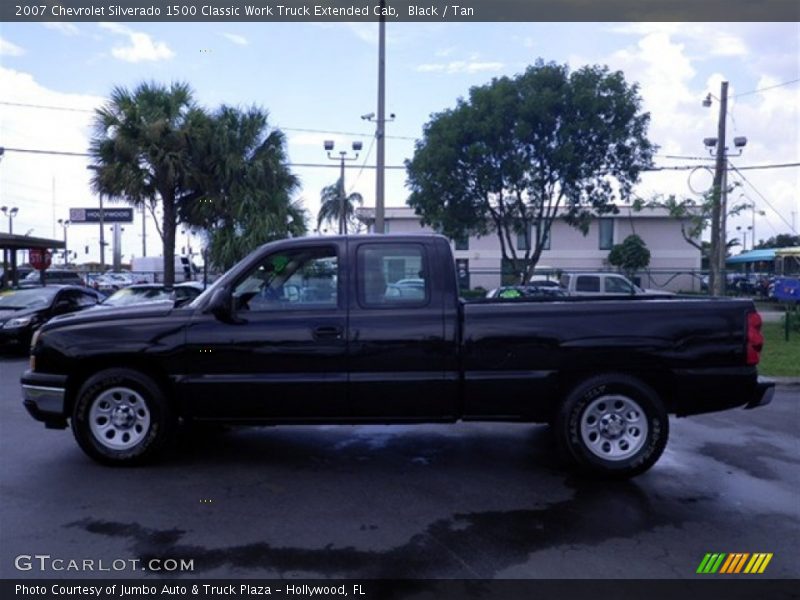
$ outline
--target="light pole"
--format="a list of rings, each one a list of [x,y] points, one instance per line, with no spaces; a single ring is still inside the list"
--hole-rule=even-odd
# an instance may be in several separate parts
[[[68,244],[67,231],[70,221],[62,219],[58,219],[57,222],[62,228],[63,232],[64,246],[64,253],[63,255],[65,268],[68,264],[68,258],[69,254],[68,249]]]
[[[18,207],[14,207],[10,208],[6,206],[1,206],[0,210],[8,219],[8,230],[9,234],[13,234],[13,219],[18,213]]]
[[[100,236],[99,234],[100,256],[100,271],[105,272],[105,249],[106,243],[104,237],[104,215],[102,193],[98,193],[99,201],[99,228]],[[98,173],[101,167],[98,165],[88,165],[85,169]]]
[[[756,209],[756,205],[754,201],[749,197],[743,193],[739,193],[739,198],[745,198],[749,203],[745,206],[752,211],[752,222],[750,227],[751,231],[751,248],[755,248],[756,232],[756,212],[760,216],[765,216],[765,211]]]
[[[8,264],[11,263],[12,267],[15,267],[16,251],[14,250],[3,251],[3,272],[5,277],[6,283],[10,283],[8,276]],[[9,234],[13,234],[13,223],[12,225],[13,218],[18,214],[18,208],[14,207],[10,208],[6,206],[1,206],[0,210],[8,219],[8,228]]]
[[[332,160],[340,160],[339,197],[339,234],[343,235],[347,233],[345,205],[346,207],[345,186],[345,161],[353,161],[357,159],[363,146],[361,141],[356,141],[352,142],[352,149],[356,154],[351,157],[347,157],[347,151],[340,151],[338,158],[331,154],[334,148],[334,141],[330,140],[325,140],[324,145],[328,158]]]
[[[752,231],[752,226],[748,226],[744,227],[740,226],[736,226],[736,230],[741,232],[743,236],[742,252],[747,252],[747,239],[748,231]]]

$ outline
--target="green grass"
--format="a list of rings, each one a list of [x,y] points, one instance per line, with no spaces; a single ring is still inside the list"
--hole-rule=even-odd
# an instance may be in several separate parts
[[[784,326],[781,322],[763,323],[762,331],[765,338],[764,347],[759,365],[759,373],[767,376],[800,377],[800,333],[791,330],[789,342],[785,341]]]

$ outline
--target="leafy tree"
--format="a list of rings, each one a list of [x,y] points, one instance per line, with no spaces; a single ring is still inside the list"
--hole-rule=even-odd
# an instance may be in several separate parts
[[[646,207],[666,209],[671,217],[679,220],[683,238],[689,244],[699,250],[704,260],[710,260],[712,249],[710,244],[701,240],[703,232],[711,226],[713,203],[712,191],[708,191],[700,200],[689,198],[679,198],[673,195],[667,196],[655,196],[649,200],[637,199],[633,202],[633,209],[639,211]],[[753,205],[743,202],[735,202],[727,206],[727,218],[739,215],[742,211],[751,209]],[[726,240],[726,252],[730,252],[731,247],[741,244],[736,238]],[[734,188],[735,184],[728,189],[728,197]]]
[[[325,223],[337,223],[339,233],[348,234],[348,228],[358,231],[359,223],[355,218],[355,206],[363,204],[363,196],[357,192],[345,196],[341,178],[336,183],[325,187],[321,192],[321,204],[317,221],[318,230]],[[344,196],[344,212],[342,212],[342,196]]]
[[[637,86],[627,84],[621,72],[610,72],[607,67],[587,66],[569,74],[567,66],[540,61],[515,78],[504,77],[470,90],[468,99],[459,99],[455,107],[433,115],[416,146],[413,158],[406,163],[410,196],[408,202],[425,223],[453,238],[494,233],[498,236],[504,262],[511,260],[524,281],[529,279],[544,247],[553,222],[558,216],[587,234],[592,216],[618,212],[613,201],[628,198],[641,170],[652,163],[653,146],[646,137],[650,114],[640,112],[641,101]],[[527,249],[520,251],[512,239],[515,233],[528,237]]]
[[[211,114],[195,114],[191,134],[191,184],[203,194],[182,206],[181,215],[185,221],[206,230],[210,261],[221,268],[227,269],[261,244],[280,238],[303,235],[306,231],[306,214],[300,203],[290,199],[299,181],[289,170],[285,148],[285,137],[281,131],[268,128],[268,113],[255,107],[243,110],[224,105]]]
[[[182,83],[173,83],[168,87],[154,83],[142,83],[132,91],[122,87],[114,88],[106,105],[96,111],[89,151],[94,161],[94,173],[90,182],[96,193],[137,206],[145,204],[152,210],[160,199],[163,209],[162,221],[158,228],[163,241],[164,279],[167,285],[174,283],[174,249],[179,206],[199,197],[200,193],[189,183],[191,166],[189,142],[191,123],[199,110],[195,107],[189,85]]]
[[[754,247],[757,249],[782,248],[800,246],[800,235],[784,234],[779,234],[776,236],[771,237],[766,240],[760,240],[759,243]]]
[[[629,279],[632,279],[638,270],[646,268],[650,262],[651,254],[642,238],[635,234],[631,234],[625,238],[621,244],[614,245],[609,253],[608,259],[610,264],[619,268],[624,272]]]

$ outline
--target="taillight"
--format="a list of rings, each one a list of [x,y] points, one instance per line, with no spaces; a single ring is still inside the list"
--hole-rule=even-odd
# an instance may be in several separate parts
[[[761,332],[762,319],[758,313],[754,311],[747,314],[747,356],[746,354],[747,365],[755,366],[759,363],[760,353],[763,347],[764,338]]]

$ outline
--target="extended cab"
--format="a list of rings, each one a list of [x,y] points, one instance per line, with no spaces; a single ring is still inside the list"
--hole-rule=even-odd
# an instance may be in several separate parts
[[[682,416],[737,407],[751,408],[769,403],[774,386],[758,378],[756,366],[763,341],[759,317],[750,301],[734,299],[652,298],[637,296],[485,300],[467,304],[459,299],[453,256],[447,239],[432,235],[402,236],[304,237],[267,244],[248,256],[188,306],[95,311],[54,319],[40,329],[32,343],[31,367],[22,378],[24,402],[31,415],[53,429],[71,425],[78,444],[90,457],[107,464],[136,464],[152,458],[164,450],[180,420],[212,420],[248,424],[444,422],[483,420],[551,423],[565,455],[582,467],[620,476],[636,475],[654,464],[666,445],[670,413]]]

